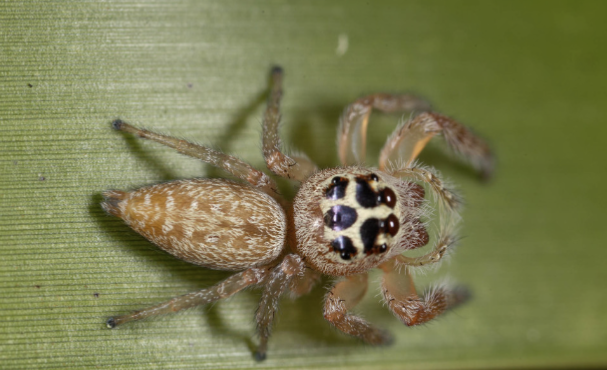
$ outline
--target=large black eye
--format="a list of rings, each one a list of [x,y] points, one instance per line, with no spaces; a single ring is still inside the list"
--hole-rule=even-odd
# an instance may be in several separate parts
[[[370,218],[365,221],[361,226],[360,231],[361,240],[362,240],[365,252],[368,253],[372,252],[375,245],[375,242],[380,231],[380,227],[381,221],[375,218]]]
[[[356,178],[356,200],[361,206],[365,208],[369,208],[376,207],[380,200],[377,194],[371,187],[367,179],[361,178]]]
[[[343,198],[345,195],[349,180],[347,178],[339,177],[338,176],[333,178],[330,185],[325,194],[327,199],[335,200]]]
[[[324,216],[324,221],[325,225],[333,230],[338,231],[346,229],[353,225],[357,219],[357,213],[355,209],[348,206],[337,205],[332,207]]]
[[[351,256],[356,255],[357,251],[352,242],[351,239],[345,236],[340,236],[332,241],[331,244],[335,252],[339,252],[342,259],[347,260],[351,259]]]

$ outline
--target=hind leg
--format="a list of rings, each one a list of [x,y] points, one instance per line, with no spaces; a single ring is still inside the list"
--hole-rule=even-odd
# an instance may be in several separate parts
[[[112,328],[128,322],[165,314],[174,313],[189,308],[214,302],[231,296],[248,287],[262,283],[268,275],[265,268],[252,268],[236,274],[235,274],[216,285],[199,291],[183,295],[172,299],[166,302],[128,314],[116,317],[112,317],[107,320],[107,327]]]

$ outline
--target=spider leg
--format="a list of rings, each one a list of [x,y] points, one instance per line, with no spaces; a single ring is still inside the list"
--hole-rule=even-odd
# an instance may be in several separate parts
[[[305,265],[301,257],[297,255],[292,254],[286,256],[280,264],[274,268],[267,279],[258,310],[256,315],[257,329],[260,340],[259,346],[255,356],[258,361],[264,360],[266,357],[267,345],[268,339],[271,333],[271,328],[278,306],[280,297],[291,284],[293,279],[304,274],[305,269]]]
[[[373,326],[360,317],[348,314],[348,311],[358,304],[365,294],[368,286],[367,279],[367,273],[347,276],[344,280],[339,282],[330,290],[325,299],[324,312],[324,318],[338,329],[347,334],[358,337],[368,343],[377,345],[390,343],[392,339],[389,333]]]
[[[321,277],[320,273],[310,268],[305,268],[303,274],[299,275],[291,281],[291,284],[289,288],[290,296],[294,299],[309,293],[316,284],[320,281]]]
[[[237,158],[207,147],[202,146],[169,136],[134,127],[118,119],[113,122],[113,127],[117,130],[127,132],[142,138],[154,141],[174,149],[180,153],[203,161],[219,168],[247,182],[271,195],[277,194],[277,188],[275,182],[264,173],[254,168],[247,163]]]
[[[445,287],[439,286],[429,290],[421,297],[417,294],[411,275],[408,268],[401,268],[396,261],[391,260],[379,266],[384,272],[381,285],[384,299],[388,306],[395,316],[401,320],[405,325],[410,326],[421,324],[430,320],[449,309],[453,308],[468,300],[469,296],[468,290],[462,287],[451,289]]]
[[[380,93],[360,98],[346,108],[340,119],[340,125],[338,131],[338,148],[339,155],[342,165],[351,165],[364,163],[366,152],[366,140],[368,120],[373,108],[377,109],[383,112],[390,113],[402,111],[428,111],[430,107],[429,103],[422,99],[410,94],[403,94],[397,95]]]
[[[112,328],[128,322],[164,314],[173,313],[196,306],[208,304],[230,296],[250,286],[257,285],[263,282],[267,276],[267,270],[263,268],[251,268],[231,276],[223,281],[212,287],[204,289],[177,297],[163,303],[122,316],[112,317],[107,320],[107,327]]]
[[[414,161],[432,137],[438,134],[442,133],[451,150],[471,163],[475,168],[479,170],[484,178],[490,178],[494,165],[493,156],[487,143],[475,135],[467,127],[448,117],[437,113],[429,112],[424,112],[400,124],[388,139],[381,151],[379,165],[379,169],[385,169],[391,160],[395,162],[402,160],[407,167]]]
[[[282,88],[283,69],[279,67],[274,67],[271,73],[271,89],[266,110],[263,117],[263,153],[267,166],[273,173],[286,178],[299,181],[303,181],[312,173],[317,169],[315,164],[307,158],[303,156],[291,157],[282,152],[279,134],[280,112],[280,102],[283,93]]]

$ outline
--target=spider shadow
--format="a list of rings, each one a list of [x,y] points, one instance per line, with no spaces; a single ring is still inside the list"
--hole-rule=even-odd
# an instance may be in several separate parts
[[[240,109],[231,121],[224,126],[227,128],[223,135],[220,136],[216,141],[216,145],[220,148],[222,152],[229,154],[234,154],[231,149],[233,142],[232,138],[238,135],[246,126],[247,121],[263,104],[266,100],[270,90],[269,86],[257,93],[257,94],[244,108]],[[214,166],[205,164],[206,170],[206,177],[226,177],[226,172]]]
[[[164,164],[147,150],[142,145],[143,140],[133,135],[121,132],[123,134],[122,137],[130,149],[130,153],[148,170],[158,175],[158,182],[165,182],[178,178],[177,174],[168,164]]]
[[[443,169],[457,175],[461,174],[466,178],[474,179],[482,183],[487,183],[492,181],[492,177],[487,178],[483,176],[481,172],[477,170],[464,159],[453,153],[450,153],[445,143],[435,143],[427,146],[419,156],[419,160],[421,163],[429,165],[439,170],[439,171]]]
[[[301,109],[294,112],[292,122],[288,124],[292,127],[287,140],[291,147],[304,153],[320,168],[334,167],[339,165],[336,142],[337,138],[336,134],[339,122],[339,118],[343,111],[344,105],[336,102],[329,102],[322,105],[305,109]]]

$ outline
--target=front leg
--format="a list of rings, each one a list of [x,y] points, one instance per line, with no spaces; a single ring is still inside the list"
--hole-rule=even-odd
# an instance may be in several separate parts
[[[384,344],[389,344],[392,340],[390,334],[373,326],[360,317],[348,314],[348,311],[358,304],[365,294],[368,286],[367,279],[367,273],[349,276],[343,280],[336,284],[327,295],[325,299],[324,312],[324,318],[338,329],[347,334],[358,337],[368,343],[377,345]]]
[[[425,293],[423,297],[418,296],[411,276],[409,270],[392,259],[380,266],[384,273],[381,285],[384,298],[388,306],[395,316],[401,320],[406,326],[412,326],[424,323],[443,313],[447,310],[455,307],[466,301],[469,297],[469,293],[467,289],[461,287],[454,289],[449,289],[439,286],[429,290]]]
[[[173,137],[161,134],[135,127],[117,118],[112,124],[113,128],[119,131],[127,132],[141,138],[147,139],[161,144],[174,149],[180,153],[191,157],[196,158],[225,171],[243,180],[273,196],[278,193],[276,183],[264,173],[254,168],[249,164],[235,157],[216,150]]]
[[[484,178],[489,178],[493,172],[494,164],[493,155],[487,143],[473,133],[470,129],[451,118],[434,112],[424,112],[413,118],[404,122],[394,131],[385,144],[380,154],[379,169],[386,169],[390,161],[394,163],[403,162],[406,166],[410,166],[427,144],[435,135],[442,134],[449,148],[455,153],[471,163],[475,168],[479,170]]]
[[[279,136],[280,110],[280,102],[283,93],[282,86],[283,70],[279,67],[274,67],[271,73],[271,89],[266,110],[263,117],[263,150],[264,158],[269,169],[279,176],[298,181],[304,181],[309,175],[317,170],[316,165],[305,156],[296,156],[297,160],[283,153]]]
[[[352,165],[364,163],[366,154],[366,143],[367,129],[369,117],[373,109],[388,113],[402,112],[406,111],[413,112],[422,112],[430,110],[430,104],[426,101],[413,95],[407,94],[389,94],[379,93],[360,98],[346,108],[340,119],[340,125],[338,131],[338,149],[339,155],[342,165]]]

